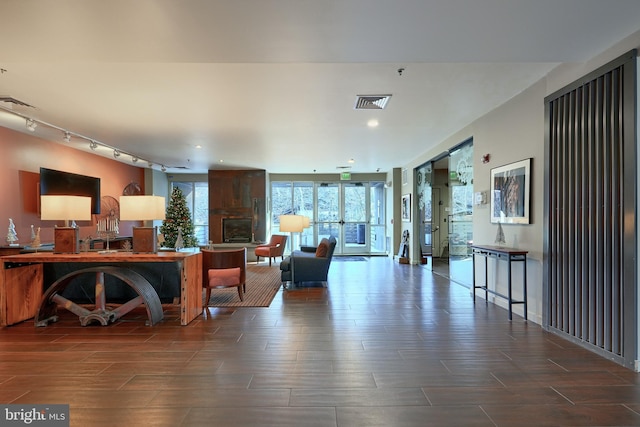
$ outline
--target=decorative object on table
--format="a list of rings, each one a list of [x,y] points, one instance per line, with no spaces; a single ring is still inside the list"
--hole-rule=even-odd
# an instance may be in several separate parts
[[[53,220],[57,221],[62,220],[66,221],[64,227],[55,227],[54,232],[54,253],[79,253],[79,228],[69,226],[69,221],[74,220],[91,220],[91,197],[85,196],[61,195],[40,195],[41,217],[42,220]]]
[[[33,238],[31,242],[31,247],[35,248],[39,248],[41,245],[40,232],[40,228],[39,226],[35,232],[33,232]],[[32,225],[32,229],[33,231],[33,227]]]
[[[120,220],[147,221],[161,220],[165,219],[165,198],[160,196],[146,195],[139,195],[135,196],[120,196],[120,205],[121,209],[120,216]],[[138,253],[156,253],[158,241],[157,236],[157,226],[133,227],[133,234],[132,251]]]
[[[530,197],[531,158],[519,161],[496,168],[491,169],[491,190],[490,194],[491,210],[491,223],[526,224],[530,223],[529,215]]]
[[[122,244],[121,249],[126,252],[132,252],[133,249],[131,240],[126,239]]]
[[[32,247],[34,243],[36,238],[36,234],[35,229],[33,223],[30,227],[31,231],[30,236],[30,244]]]
[[[498,227],[495,240],[495,243],[499,245],[505,245],[506,243],[505,235],[504,234],[503,229],[500,222],[498,222]]]
[[[114,239],[118,235],[119,231],[119,222],[117,218],[112,219],[110,218],[99,219],[97,226],[97,235],[102,239],[106,241],[104,250],[97,252],[103,254],[115,253],[118,250],[110,250],[110,240]]]
[[[180,227],[178,227],[178,234],[174,245],[174,249],[177,251],[179,251],[184,248],[184,241],[182,235],[182,228]]]
[[[116,219],[120,220],[120,205],[118,200],[111,196],[106,196],[100,197],[100,214],[95,215],[96,225],[100,219]]]
[[[15,229],[15,225],[12,219],[13,218],[9,218],[8,234],[7,235],[6,240],[10,247],[11,246],[18,246],[18,237]]]
[[[183,241],[183,247],[196,247],[197,243],[190,211],[187,206],[186,199],[179,187],[173,188],[166,212],[166,217],[160,229],[161,234],[163,234],[165,239],[163,246],[169,248],[175,248],[176,240],[178,236],[178,231],[180,227]]]
[[[88,236],[81,240],[80,249],[80,251],[86,253],[87,251],[88,253],[91,248],[91,243],[92,237],[90,236]]]

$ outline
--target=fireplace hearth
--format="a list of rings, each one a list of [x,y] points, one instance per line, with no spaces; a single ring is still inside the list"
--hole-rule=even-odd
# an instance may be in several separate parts
[[[250,243],[253,237],[252,230],[252,218],[222,218],[222,235],[224,243]]]

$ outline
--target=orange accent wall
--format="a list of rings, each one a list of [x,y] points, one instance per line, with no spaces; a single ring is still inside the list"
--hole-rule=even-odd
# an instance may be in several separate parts
[[[62,144],[46,140],[6,128],[0,127],[0,246],[5,245],[10,217],[14,221],[20,244],[25,245],[30,242],[31,226],[41,227],[41,243],[53,243],[53,226],[64,224],[53,221],[40,221],[38,214],[38,196],[39,168],[43,167],[101,178],[101,196],[108,195],[118,199],[126,185],[133,181],[140,183],[144,188],[144,169],[123,163],[90,153],[67,147]],[[80,237],[95,236],[95,227],[91,221],[78,222],[80,229]],[[132,222],[122,222],[120,229],[120,235],[131,235],[133,226],[140,224]]]

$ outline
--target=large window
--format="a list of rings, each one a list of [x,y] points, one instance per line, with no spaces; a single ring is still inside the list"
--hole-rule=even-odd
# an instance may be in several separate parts
[[[297,214],[309,217],[311,226],[293,237],[295,241],[292,245],[288,243],[289,250],[300,245],[314,246],[323,238],[332,235],[336,237],[338,241],[335,254],[377,254],[386,253],[385,206],[384,182],[316,182],[294,181],[271,181],[271,233],[279,233],[279,216],[286,214]]]
[[[209,207],[208,198],[208,182],[177,182],[175,181],[171,183],[172,189],[176,187],[180,188],[186,198],[186,202],[192,217],[192,221],[194,225],[194,232],[199,245],[206,245],[208,242],[209,231],[208,218]]]

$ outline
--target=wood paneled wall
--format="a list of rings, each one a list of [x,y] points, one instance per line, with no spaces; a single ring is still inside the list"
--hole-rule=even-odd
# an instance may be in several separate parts
[[[222,219],[227,218],[252,218],[252,226],[255,240],[264,241],[266,237],[266,170],[210,170],[208,174],[209,190],[209,239],[214,243],[222,243]]]

